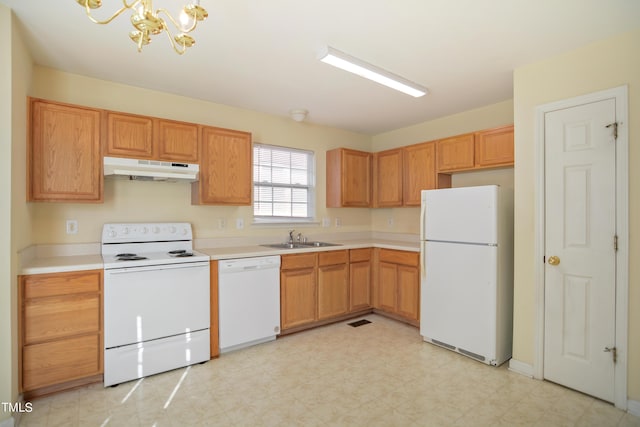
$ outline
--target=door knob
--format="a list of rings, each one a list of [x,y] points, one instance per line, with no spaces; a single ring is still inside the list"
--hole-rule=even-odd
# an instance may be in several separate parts
[[[559,264],[560,264],[560,258],[556,256],[551,256],[550,258],[549,256],[548,263],[551,265],[555,266]]]

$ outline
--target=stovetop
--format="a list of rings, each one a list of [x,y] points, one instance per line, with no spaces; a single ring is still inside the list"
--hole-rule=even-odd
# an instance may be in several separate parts
[[[126,267],[153,266],[181,263],[208,261],[208,256],[193,250],[192,241],[192,231],[190,223],[120,223],[116,224],[105,224],[103,228],[101,252],[105,269]]]
[[[132,253],[132,252],[113,254],[102,254],[103,261],[105,269],[128,267],[155,266],[183,263],[199,262],[204,261],[209,261],[210,257],[207,255],[193,250],[181,249],[178,253],[160,252],[140,252]]]

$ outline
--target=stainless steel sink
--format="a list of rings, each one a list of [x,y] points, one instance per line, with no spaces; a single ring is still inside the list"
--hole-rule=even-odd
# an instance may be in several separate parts
[[[331,243],[316,241],[312,242],[310,242],[302,243],[303,246],[319,247],[338,246],[342,246],[339,244]]]
[[[312,242],[306,242],[284,243],[264,244],[260,246],[273,248],[278,249],[296,249],[317,247],[321,247],[340,246],[340,244],[329,243],[327,242],[314,241]]]

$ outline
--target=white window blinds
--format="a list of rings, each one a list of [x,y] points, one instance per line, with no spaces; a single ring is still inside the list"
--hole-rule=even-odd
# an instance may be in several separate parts
[[[254,216],[256,221],[281,220],[312,220],[314,216],[313,206],[314,194],[314,155],[311,151],[254,143],[253,163],[254,199]]]

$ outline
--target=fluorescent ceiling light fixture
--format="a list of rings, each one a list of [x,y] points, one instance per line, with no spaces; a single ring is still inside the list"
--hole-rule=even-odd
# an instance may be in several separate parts
[[[323,62],[352,73],[376,82],[414,97],[421,97],[429,92],[426,88],[380,68],[328,46],[320,54],[319,59]]]

